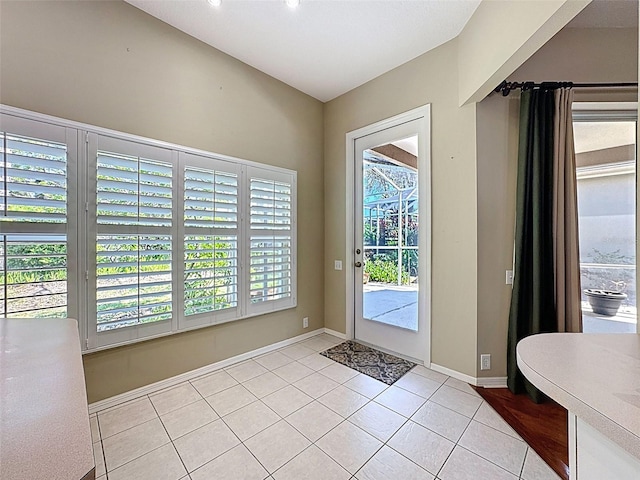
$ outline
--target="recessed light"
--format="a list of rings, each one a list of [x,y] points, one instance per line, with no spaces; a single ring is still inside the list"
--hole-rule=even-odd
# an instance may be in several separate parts
[[[213,6],[216,7],[220,6],[222,2],[222,0],[208,0],[208,3]]]
[[[288,7],[293,8],[297,7],[300,3],[300,0],[285,0],[285,4],[286,3]]]

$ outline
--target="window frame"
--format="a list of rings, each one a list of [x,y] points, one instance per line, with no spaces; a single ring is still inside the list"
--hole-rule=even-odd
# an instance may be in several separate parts
[[[69,317],[78,319],[83,353],[89,353],[192,330],[248,318],[297,307],[297,171],[215,153],[63,119],[0,104],[0,114],[26,122],[50,125],[73,133],[73,144],[67,143],[67,157],[70,162],[72,145],[74,166],[68,176],[73,175],[73,186],[68,178],[69,191],[75,190],[75,202],[68,201],[68,243],[73,236],[73,255],[68,245],[68,278],[74,277],[73,294],[76,298],[74,315],[68,310]],[[96,258],[97,242],[93,241],[98,233],[96,203],[97,160],[98,140],[101,136],[115,143],[134,145],[144,151],[169,150],[172,167],[172,281],[172,317],[170,321],[155,322],[147,325],[119,328],[109,332],[97,332],[97,317],[91,313],[96,311]],[[184,168],[192,162],[198,163],[192,166],[215,170],[219,165],[221,171],[238,171],[238,205],[237,254],[238,302],[237,307],[192,315],[189,319],[184,313],[184,188]],[[250,239],[249,174],[250,169],[257,169],[276,180],[284,178],[291,182],[292,194],[291,251],[291,272],[292,286],[289,298],[265,302],[266,308],[250,309],[249,260]],[[68,279],[68,304],[71,305],[71,287]]]

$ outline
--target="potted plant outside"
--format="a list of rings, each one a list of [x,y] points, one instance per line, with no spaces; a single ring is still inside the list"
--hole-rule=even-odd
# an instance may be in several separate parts
[[[584,293],[594,313],[606,316],[615,316],[622,302],[627,299],[627,294],[623,292],[626,286],[625,282],[612,282],[615,286],[615,290],[597,289],[585,289]]]

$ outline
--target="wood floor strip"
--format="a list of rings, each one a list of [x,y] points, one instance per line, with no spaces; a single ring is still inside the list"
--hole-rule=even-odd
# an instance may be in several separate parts
[[[569,480],[568,451],[567,410],[551,400],[541,404],[535,404],[525,395],[515,395],[505,388],[479,388],[475,389],[483,398],[539,455],[562,479]]]

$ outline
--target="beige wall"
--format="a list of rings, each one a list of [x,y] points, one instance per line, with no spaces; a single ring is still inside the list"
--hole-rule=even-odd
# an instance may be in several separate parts
[[[432,170],[432,306],[432,362],[474,376],[476,368],[476,225],[475,104],[458,108],[457,67],[457,44],[454,40],[399,67],[330,102],[325,105],[325,211],[331,213],[325,216],[325,326],[345,333],[346,288],[344,271],[333,270],[333,260],[347,258],[345,235],[347,220],[345,216],[346,194],[345,174],[346,170],[345,136],[348,132],[425,104],[431,104]]]
[[[519,97],[514,94],[507,98],[494,94],[477,105],[478,219],[478,354],[491,354],[491,370],[480,371],[478,366],[477,376],[492,377],[506,377],[507,328],[512,287],[505,282],[505,272],[513,268],[513,254],[518,138],[519,108]]]
[[[139,135],[297,170],[298,174],[298,308],[88,355],[84,359],[89,400],[91,402],[309,331],[323,326],[323,144],[322,103],[172,28],[124,2],[0,2],[0,103]],[[310,318],[309,329],[303,330],[301,326],[303,315]]]
[[[505,271],[512,268],[519,108],[518,94],[514,92],[507,99],[495,93],[479,103],[477,108],[478,224],[478,354],[492,353],[492,370],[476,372],[478,377],[498,377],[506,375],[506,343],[511,287],[505,284]],[[560,32],[508,78],[512,81],[545,81],[562,80],[580,82],[636,82],[638,72],[638,33],[636,29],[580,29],[566,28]],[[635,101],[637,94],[632,91],[590,91],[576,92],[576,99],[583,101]]]
[[[460,104],[480,101],[563,27],[570,20],[589,4],[592,0],[536,0],[496,1],[486,0],[481,2],[459,37],[460,51],[458,59],[460,72],[459,81],[459,90]]]

